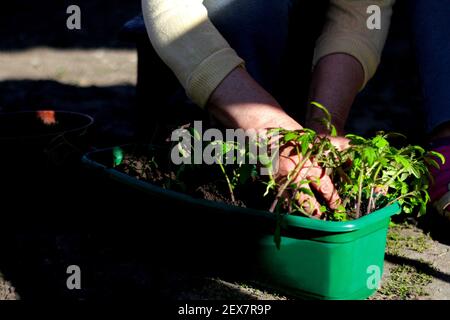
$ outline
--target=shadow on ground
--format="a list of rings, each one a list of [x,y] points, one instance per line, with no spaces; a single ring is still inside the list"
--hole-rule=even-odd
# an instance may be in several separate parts
[[[18,0],[8,2],[0,14],[0,50],[21,50],[34,47],[45,46],[59,48],[134,48],[134,43],[121,42],[119,38],[121,28],[128,20],[141,12],[141,0],[79,0],[75,1],[63,0],[47,0],[37,1]],[[66,26],[66,21],[69,16],[66,12],[67,8],[75,3],[81,10],[81,30],[69,30]]]
[[[154,225],[152,216],[171,213],[163,208],[154,206],[136,192],[118,188],[108,180],[96,179],[78,167],[65,168],[40,165],[35,156],[31,164],[20,171],[13,163],[9,168],[4,164],[0,173],[9,187],[2,190],[2,201],[3,223],[9,227],[0,234],[0,269],[5,279],[12,283],[21,299],[28,300],[96,300],[111,299],[152,301],[162,299],[255,299],[255,296],[236,286],[220,283],[207,276],[204,270],[187,269],[176,251],[165,251],[171,240],[169,234],[164,232],[169,226]],[[66,283],[68,277],[67,268],[75,264],[81,268],[81,290],[68,290]],[[166,236],[156,239],[151,235],[156,232]],[[6,168],[13,172],[5,173]]]
[[[131,85],[120,85],[101,87],[81,87],[50,80],[9,80],[0,82],[0,112],[11,112],[29,110],[51,110],[74,111],[88,114],[96,120],[92,131],[96,138],[97,147],[111,143],[120,144],[131,141],[135,131],[136,112],[135,105],[135,87]]]
[[[438,270],[428,263],[414,259],[398,255],[386,254],[385,259],[387,261],[393,263],[397,265],[405,265],[413,267],[418,271],[431,276],[436,279],[439,279],[448,283],[450,283],[450,274],[445,273]]]

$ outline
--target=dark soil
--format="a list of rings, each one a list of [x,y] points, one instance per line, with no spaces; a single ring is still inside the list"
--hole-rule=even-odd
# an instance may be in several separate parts
[[[207,200],[225,203],[234,205],[242,207],[246,207],[245,203],[242,201],[238,199],[234,202],[229,198],[226,197],[224,193],[221,193],[217,185],[213,184],[214,183],[210,183],[208,184],[202,185],[197,188],[196,191],[194,195],[200,198]]]
[[[171,165],[166,161],[157,161],[164,159],[165,152],[156,153],[157,160],[153,157],[130,153],[125,155],[122,164],[114,168],[140,180],[142,180],[167,189],[185,193],[196,198],[219,202],[240,207],[252,207],[258,209],[265,209],[269,208],[269,203],[263,206],[258,195],[263,193],[258,193],[255,188],[263,190],[263,185],[261,180],[255,179],[249,182],[239,186],[234,190],[235,200],[233,201],[224,178],[218,167],[214,166],[186,167],[182,172],[178,172],[181,167]]]

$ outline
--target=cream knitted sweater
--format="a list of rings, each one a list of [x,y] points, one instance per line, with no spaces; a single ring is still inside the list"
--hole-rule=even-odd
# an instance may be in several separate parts
[[[205,106],[211,94],[220,83],[234,68],[245,65],[243,61],[220,34],[208,18],[208,13],[202,0],[142,0],[143,13],[148,34],[153,46],[161,58],[173,71],[191,99],[200,106]],[[323,32],[316,44],[313,66],[324,56],[334,53],[346,53],[355,57],[361,64],[364,70],[366,84],[376,71],[388,32],[394,0],[332,0],[327,15],[327,21]],[[367,8],[372,5],[378,5],[381,9],[381,29],[370,30],[367,26],[367,20],[370,16],[367,12]]]

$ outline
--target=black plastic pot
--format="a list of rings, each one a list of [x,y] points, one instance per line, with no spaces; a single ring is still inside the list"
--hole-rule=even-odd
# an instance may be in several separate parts
[[[93,123],[93,118],[85,114],[63,111],[21,111],[23,112],[0,113],[0,178],[3,182],[1,190],[8,193],[9,197],[16,196],[20,199],[28,198],[39,190],[51,185],[60,184],[53,178],[61,176],[63,171],[71,170],[79,161],[82,154],[86,151],[84,137],[87,130]]]
[[[93,118],[85,114],[65,111],[42,111],[25,111],[0,114],[0,147],[2,151],[4,161],[11,160],[10,162],[14,162],[20,159],[31,157],[32,158],[40,157],[43,153],[55,150],[63,146],[75,146],[86,131],[93,123]]]
[[[57,137],[64,136],[68,138],[82,135],[93,122],[93,118],[85,114],[75,112],[61,111],[40,110],[38,111],[26,111],[7,113],[0,113],[0,142],[2,145],[15,144],[22,144],[38,146],[45,146]]]

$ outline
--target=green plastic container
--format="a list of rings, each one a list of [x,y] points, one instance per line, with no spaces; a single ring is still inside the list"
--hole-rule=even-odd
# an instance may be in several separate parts
[[[263,272],[274,279],[278,285],[295,291],[302,296],[321,299],[364,299],[376,292],[376,287],[380,282],[383,271],[385,246],[388,227],[391,216],[401,211],[397,203],[357,220],[349,222],[341,222],[319,221],[301,217],[289,216],[287,220],[288,225],[298,229],[298,233],[309,233],[310,237],[283,237],[281,251],[274,248],[273,239],[269,236],[261,241],[261,264],[264,268]]]
[[[353,221],[343,222],[320,221],[308,218],[289,215],[285,217],[285,227],[282,232],[280,251],[276,248],[273,235],[275,220],[274,214],[264,211],[236,207],[216,202],[198,199],[144,182],[122,173],[110,167],[113,157],[111,148],[87,154],[83,158],[83,162],[87,167],[120,183],[144,192],[150,197],[163,201],[169,205],[181,205],[191,212],[189,220],[176,220],[181,218],[170,212],[170,221],[178,221],[193,233],[208,229],[214,229],[207,236],[210,243],[223,241],[224,235],[219,231],[221,225],[225,230],[225,240],[234,251],[238,246],[232,241],[245,233],[241,241],[247,244],[253,242],[247,249],[255,270],[266,284],[280,290],[306,299],[365,299],[375,293],[383,272],[386,237],[391,216],[400,213],[401,209],[399,205],[395,204]],[[202,220],[205,224],[200,227],[198,222]]]

